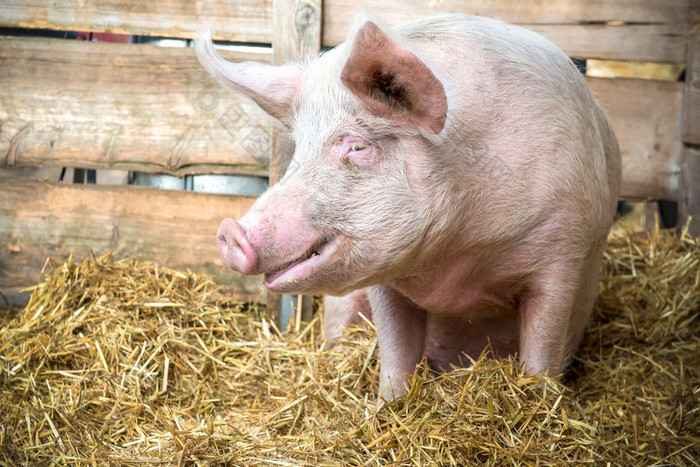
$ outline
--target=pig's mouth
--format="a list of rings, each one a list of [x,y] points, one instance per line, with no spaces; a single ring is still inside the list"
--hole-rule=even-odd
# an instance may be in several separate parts
[[[301,291],[304,286],[303,282],[315,274],[321,265],[325,263],[327,259],[333,255],[342,241],[342,237],[338,235],[334,237],[323,237],[316,242],[305,252],[295,259],[280,265],[272,269],[264,274],[264,285],[269,289],[276,292],[290,292]]]

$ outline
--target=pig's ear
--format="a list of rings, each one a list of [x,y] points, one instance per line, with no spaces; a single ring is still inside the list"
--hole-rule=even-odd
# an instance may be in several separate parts
[[[287,64],[280,66],[271,66],[252,61],[238,62],[230,62],[222,58],[215,49],[211,39],[210,31],[198,32],[195,42],[196,54],[203,67],[210,73],[215,80],[225,87],[236,90],[245,94],[258,104],[266,113],[286,123],[291,113],[294,97],[298,90],[301,78],[301,68],[294,64]]]
[[[443,85],[426,65],[412,53],[398,45],[375,24],[368,21],[357,31],[350,54],[341,73],[341,80],[345,86],[365,104],[372,113],[384,117],[391,117],[416,123],[432,134],[438,134],[444,128],[447,112],[447,99]]]

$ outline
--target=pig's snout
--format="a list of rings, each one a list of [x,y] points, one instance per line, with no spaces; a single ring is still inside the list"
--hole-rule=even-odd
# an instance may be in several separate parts
[[[231,269],[247,275],[256,274],[257,256],[251,244],[247,238],[244,229],[238,222],[230,218],[227,218],[222,221],[217,233],[217,241],[220,252],[227,266]]]

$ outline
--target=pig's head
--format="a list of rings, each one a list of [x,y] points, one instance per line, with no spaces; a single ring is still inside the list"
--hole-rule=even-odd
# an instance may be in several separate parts
[[[431,163],[429,150],[439,139],[447,118],[447,100],[443,86],[428,67],[411,52],[400,46],[371,21],[358,29],[353,41],[301,64],[287,64],[276,67],[252,62],[234,63],[222,59],[215,51],[208,36],[197,41],[197,53],[202,64],[224,86],[245,94],[289,129],[296,145],[295,153],[284,177],[260,197],[248,213],[240,220],[224,219],[217,235],[221,253],[228,267],[244,274],[263,274],[266,287],[277,292],[342,294],[354,289],[386,281],[403,275],[424,248],[433,208],[424,168]]]

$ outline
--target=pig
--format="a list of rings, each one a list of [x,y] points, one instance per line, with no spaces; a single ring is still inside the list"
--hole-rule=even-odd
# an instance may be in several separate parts
[[[596,297],[598,271],[619,194],[621,164],[617,142],[610,124],[572,61],[557,47],[536,33],[497,20],[465,15],[446,15],[416,20],[390,29],[377,21],[361,19],[345,43],[318,56],[276,67],[252,62],[233,63],[220,58],[207,35],[198,39],[195,47],[201,63],[220,84],[247,96],[289,131],[296,147],[285,176],[260,197],[240,220],[224,219],[216,236],[221,255],[229,268],[247,275],[262,274],[265,287],[274,292],[343,296],[357,290],[368,298],[379,344],[379,400],[389,401],[406,393],[409,376],[424,357],[436,371],[447,371],[478,356],[488,344],[496,356],[516,354],[527,372],[559,376],[578,345]]]
[[[361,325],[372,321],[372,316],[371,307],[365,289],[360,289],[341,297],[328,296],[324,297],[324,319],[323,324],[324,336],[326,340],[325,348],[329,349],[333,347],[336,341],[341,334],[344,328],[354,325]]]

